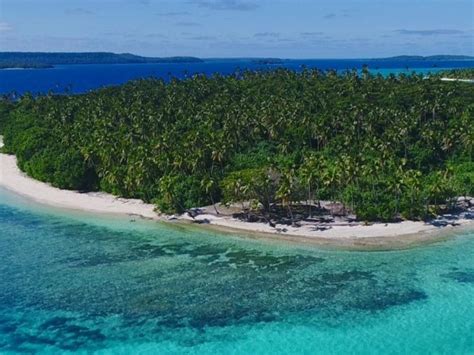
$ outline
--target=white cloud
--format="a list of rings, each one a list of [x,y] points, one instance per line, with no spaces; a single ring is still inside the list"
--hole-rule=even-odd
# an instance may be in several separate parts
[[[448,35],[457,35],[465,33],[463,32],[465,31],[454,29],[439,29],[419,30],[401,29],[396,31],[398,33],[402,35],[410,35],[427,36]]]
[[[192,0],[189,2],[196,4],[201,7],[213,10],[220,10],[241,11],[251,11],[256,9],[259,7],[258,3],[239,0]]]

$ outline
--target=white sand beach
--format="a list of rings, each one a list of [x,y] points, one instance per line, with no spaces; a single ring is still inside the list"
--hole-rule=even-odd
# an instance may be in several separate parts
[[[213,213],[207,213],[212,210],[208,206],[204,211],[193,219],[187,215],[178,216],[178,220],[185,220],[204,223],[204,225],[218,230],[236,232],[246,232],[251,235],[262,236],[267,239],[308,244],[341,247],[349,249],[372,250],[403,249],[422,244],[435,242],[462,230],[471,230],[474,226],[474,220],[464,218],[460,215],[456,216],[447,224],[442,227],[419,221],[404,221],[397,223],[375,223],[366,225],[359,222],[346,223],[332,222],[319,225],[312,223],[303,223],[299,226],[278,225],[273,227],[266,223],[250,223],[227,216],[217,216]]]
[[[317,230],[315,225],[310,223],[301,225],[297,227],[285,225],[278,225],[274,228],[267,224],[263,223],[251,223],[227,217],[220,217],[210,214],[203,214],[196,217],[195,220],[201,221],[207,220],[212,225],[243,230],[251,232],[274,233],[285,235],[301,236],[308,238],[327,238],[332,239],[361,238],[395,237],[439,230],[439,228],[433,226],[422,222],[410,221],[403,221],[399,223],[377,223],[366,225],[356,222],[345,225],[331,225],[331,223],[327,223],[327,229],[321,229]],[[181,218],[191,220],[189,217],[180,216]]]
[[[0,186],[9,190],[38,202],[56,207],[100,213],[119,214],[138,215],[147,218],[157,218],[153,205],[147,204],[140,200],[125,199],[116,197],[112,195],[100,192],[82,193],[76,191],[62,190],[30,178],[17,167],[16,159],[13,155],[0,154]]]
[[[314,242],[318,244],[379,244],[398,242],[419,242],[464,226],[471,227],[473,221],[469,219],[456,218],[454,227],[450,224],[443,227],[416,221],[405,221],[398,223],[377,223],[366,225],[357,222],[341,224],[331,223],[326,224],[324,228],[311,223],[305,223],[298,227],[282,225],[272,227],[265,223],[250,223],[239,220],[228,215],[215,215],[211,208],[203,209],[201,213],[193,219],[186,214],[174,217],[160,215],[154,211],[154,205],[147,204],[140,200],[119,198],[115,196],[101,192],[81,193],[76,191],[62,190],[30,178],[17,167],[16,158],[10,155],[0,154],[0,186],[40,203],[61,208],[99,213],[130,215],[134,215],[149,219],[162,220],[168,220],[178,222],[201,222],[204,226],[221,228],[225,230],[255,234],[261,233],[276,239],[308,243]]]
[[[450,78],[444,77],[440,79],[441,81],[450,82],[459,82],[470,83],[474,83],[474,79],[466,79]]]

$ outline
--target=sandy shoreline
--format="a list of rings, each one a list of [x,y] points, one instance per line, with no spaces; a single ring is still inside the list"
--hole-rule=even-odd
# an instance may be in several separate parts
[[[16,158],[13,156],[0,153],[0,186],[20,195],[27,197],[37,202],[57,207],[69,209],[101,213],[131,215],[137,215],[147,218],[156,218],[158,217],[154,210],[154,205],[146,204],[140,200],[125,199],[116,197],[112,195],[100,192],[83,193],[55,188],[45,183],[30,178],[17,167]]]
[[[228,216],[218,216],[205,212],[197,216],[194,220],[186,214],[172,218],[168,216],[161,216],[154,211],[154,205],[147,204],[140,200],[125,199],[101,192],[85,193],[58,189],[45,183],[34,180],[18,169],[15,156],[0,154],[0,186],[20,195],[27,197],[37,202],[55,207],[96,213],[129,215],[133,215],[148,219],[175,222],[187,222],[200,221],[207,227],[224,231],[256,235],[260,234],[264,237],[282,241],[353,247],[400,247],[427,242],[442,238],[454,231],[464,228],[474,228],[474,222],[469,219],[456,219],[456,227],[449,226],[441,228],[423,222],[405,221],[398,223],[375,223],[367,226],[359,223],[352,223],[344,225],[334,225],[329,224],[325,230],[318,230],[314,224],[304,224],[299,227],[285,226],[279,225],[275,228],[263,223],[252,223],[244,222]]]
[[[275,228],[263,223],[249,223],[229,217],[218,217],[212,214],[203,213],[193,219],[185,215],[177,217],[177,221],[183,221],[190,222],[203,221],[207,222],[199,225],[192,224],[198,228],[206,228],[220,232],[236,234],[244,234],[248,237],[255,239],[266,239],[272,241],[331,247],[350,250],[384,250],[405,249],[421,245],[434,243],[448,238],[457,233],[474,229],[474,221],[466,219],[457,219],[454,226],[437,227],[423,222],[409,221],[403,221],[399,223],[377,223],[366,225],[356,222],[346,226],[336,225],[329,223],[327,230],[316,230],[314,225],[309,224],[296,227],[279,225]]]

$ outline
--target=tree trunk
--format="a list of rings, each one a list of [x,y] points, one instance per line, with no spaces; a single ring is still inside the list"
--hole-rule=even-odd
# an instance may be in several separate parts
[[[312,218],[312,209],[311,192],[311,187],[309,184],[308,189],[308,206],[309,210],[308,212],[309,218]]]
[[[217,215],[219,215],[219,211],[217,209],[216,204],[213,198],[212,194],[210,194],[210,198],[214,208]]]
[[[294,218],[291,207],[291,206],[290,202],[288,205],[288,209],[290,216],[292,226],[296,225],[295,224]]]

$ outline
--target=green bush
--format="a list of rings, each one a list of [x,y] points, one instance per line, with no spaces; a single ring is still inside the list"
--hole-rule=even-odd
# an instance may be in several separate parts
[[[154,201],[160,211],[164,213],[181,213],[190,208],[208,205],[210,202],[204,193],[198,178],[190,176],[174,175],[167,175],[160,180],[159,191],[159,196]]]
[[[455,191],[456,195],[469,196],[474,196],[474,162],[470,161],[466,162],[461,162],[457,164],[452,164],[450,168],[451,168],[453,176],[452,179],[452,186]]]

